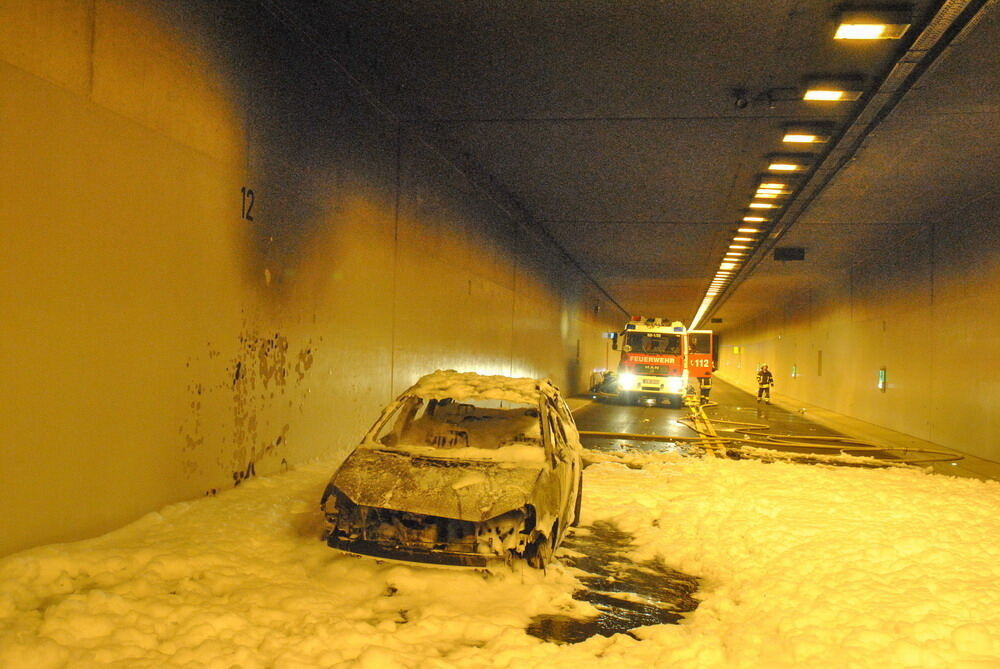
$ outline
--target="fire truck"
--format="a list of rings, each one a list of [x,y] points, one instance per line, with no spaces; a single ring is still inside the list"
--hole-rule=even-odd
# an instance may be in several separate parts
[[[617,376],[612,382],[619,401],[630,403],[645,401],[668,402],[675,408],[681,407],[685,395],[707,399],[710,390],[713,367],[712,332],[706,330],[688,331],[680,321],[669,322],[664,319],[635,316],[613,338],[612,348],[622,351]]]

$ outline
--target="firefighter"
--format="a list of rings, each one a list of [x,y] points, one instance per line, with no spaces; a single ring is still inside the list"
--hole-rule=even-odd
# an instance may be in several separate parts
[[[768,369],[767,365],[762,365],[756,376],[758,387],[757,402],[764,401],[769,403],[770,399],[770,390],[773,385],[773,375]]]
[[[704,404],[708,402],[712,386],[712,375],[707,376],[699,378],[700,396],[701,403]],[[712,374],[718,369],[713,359],[711,366]]]

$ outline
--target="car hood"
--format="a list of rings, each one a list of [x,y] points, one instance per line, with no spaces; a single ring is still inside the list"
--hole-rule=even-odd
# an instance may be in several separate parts
[[[532,494],[544,466],[526,466],[521,463],[437,459],[372,448],[359,448],[352,453],[331,479],[331,485],[358,505],[471,521],[480,522],[525,505],[532,498]]]

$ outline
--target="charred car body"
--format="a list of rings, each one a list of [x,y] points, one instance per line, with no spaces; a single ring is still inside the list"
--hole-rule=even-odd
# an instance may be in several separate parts
[[[359,445],[331,478],[320,501],[326,522],[325,539],[331,547],[365,555],[457,565],[482,566],[501,560],[525,559],[532,567],[545,567],[569,526],[579,522],[582,487],[581,445],[573,417],[557,389],[550,381],[441,371],[423,377],[385,409]]]

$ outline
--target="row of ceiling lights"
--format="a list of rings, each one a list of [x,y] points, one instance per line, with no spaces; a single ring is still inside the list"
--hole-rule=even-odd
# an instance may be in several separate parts
[[[759,180],[752,200],[726,252],[699,308],[691,324],[692,329],[697,326],[716,298],[729,284],[741,265],[747,260],[763,237],[771,220],[765,213],[783,207],[782,200],[793,193],[797,177],[811,167],[813,156],[807,153],[778,153],[768,156],[767,174]],[[899,39],[909,26],[910,9],[887,10],[844,10],[838,17],[835,39]],[[860,78],[840,79],[813,79],[806,84],[801,99],[806,101],[829,102],[856,101],[863,93]],[[831,125],[819,123],[785,125],[782,140],[789,147],[808,147],[828,142],[832,135]]]

